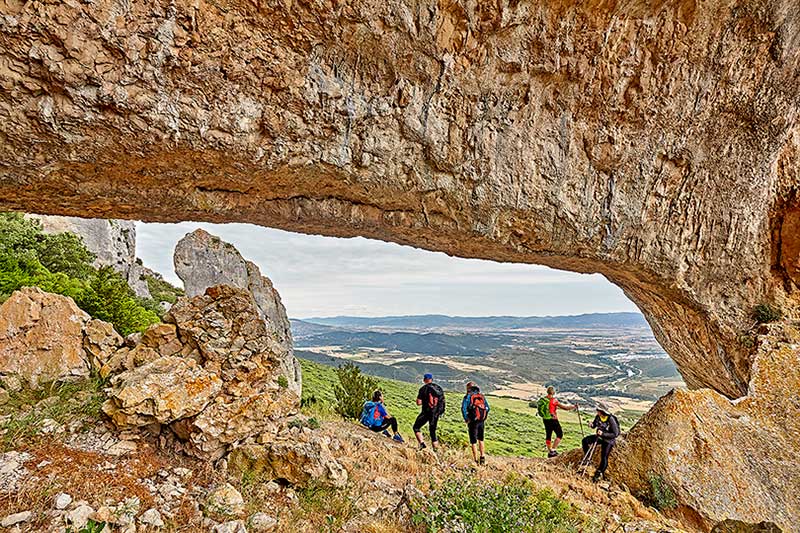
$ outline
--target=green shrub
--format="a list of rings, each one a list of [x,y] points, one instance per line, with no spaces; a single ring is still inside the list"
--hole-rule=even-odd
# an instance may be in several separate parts
[[[76,299],[76,303],[94,317],[112,323],[122,336],[138,331],[144,330],[147,326],[160,321],[159,316],[154,312],[144,308],[125,280],[112,267],[101,267],[90,279],[87,289]]]
[[[652,474],[648,476],[649,486],[649,493],[643,499],[649,504],[661,511],[665,510],[674,509],[677,505],[677,500],[674,492],[671,487],[661,475]]]
[[[360,368],[353,363],[349,362],[338,367],[335,371],[338,378],[339,384],[334,386],[335,403],[334,408],[343,418],[358,419],[361,413],[364,402],[368,401],[378,386],[378,382],[375,378],[362,374]]]
[[[783,316],[782,310],[778,307],[767,303],[762,303],[754,307],[751,317],[759,323],[768,323],[780,320]]]
[[[528,480],[513,477],[503,482],[480,480],[470,477],[448,479],[434,488],[426,498],[412,502],[412,522],[430,532],[441,531],[485,532],[568,533],[582,531],[588,521],[577,509],[567,502],[558,498],[550,489],[536,491]]]
[[[282,388],[288,388],[289,382],[288,383],[288,378],[284,375],[279,375],[277,379],[277,384]]]

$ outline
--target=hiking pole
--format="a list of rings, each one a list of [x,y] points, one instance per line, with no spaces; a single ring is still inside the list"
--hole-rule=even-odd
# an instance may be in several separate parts
[[[585,474],[587,468],[592,462],[593,455],[597,446],[597,441],[592,443],[589,449],[584,456],[582,460],[579,464],[578,470],[580,475]]]

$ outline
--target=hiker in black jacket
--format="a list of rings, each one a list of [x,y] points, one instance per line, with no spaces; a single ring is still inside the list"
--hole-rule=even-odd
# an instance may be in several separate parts
[[[608,466],[608,459],[617,438],[620,434],[620,429],[618,420],[611,412],[608,406],[601,401],[597,406],[597,413],[595,418],[589,425],[590,428],[596,429],[596,434],[585,437],[582,442],[584,456],[588,453],[589,449],[592,444],[597,443],[601,446],[601,461],[592,479],[596,483],[603,475]]]
[[[413,431],[418,442],[420,450],[426,448],[421,432],[421,428],[427,423],[429,428],[432,446],[435,452],[438,447],[438,440],[436,435],[436,431],[439,417],[443,414],[445,406],[445,400],[444,393],[440,386],[434,383],[432,374],[426,373],[423,379],[424,384],[419,390],[416,403],[421,406],[421,411],[416,420],[413,426]]]

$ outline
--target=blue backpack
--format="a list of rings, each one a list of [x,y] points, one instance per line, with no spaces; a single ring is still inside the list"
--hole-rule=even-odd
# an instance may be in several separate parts
[[[378,408],[379,402],[366,401],[363,407],[360,419],[361,424],[368,428],[381,424],[381,416]]]

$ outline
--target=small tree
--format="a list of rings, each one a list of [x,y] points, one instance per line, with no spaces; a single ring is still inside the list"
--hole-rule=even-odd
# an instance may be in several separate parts
[[[344,418],[356,419],[360,416],[363,404],[369,399],[378,386],[378,382],[375,378],[362,374],[360,368],[351,362],[339,366],[335,371],[340,384],[334,386],[334,393],[336,401],[334,408]]]

